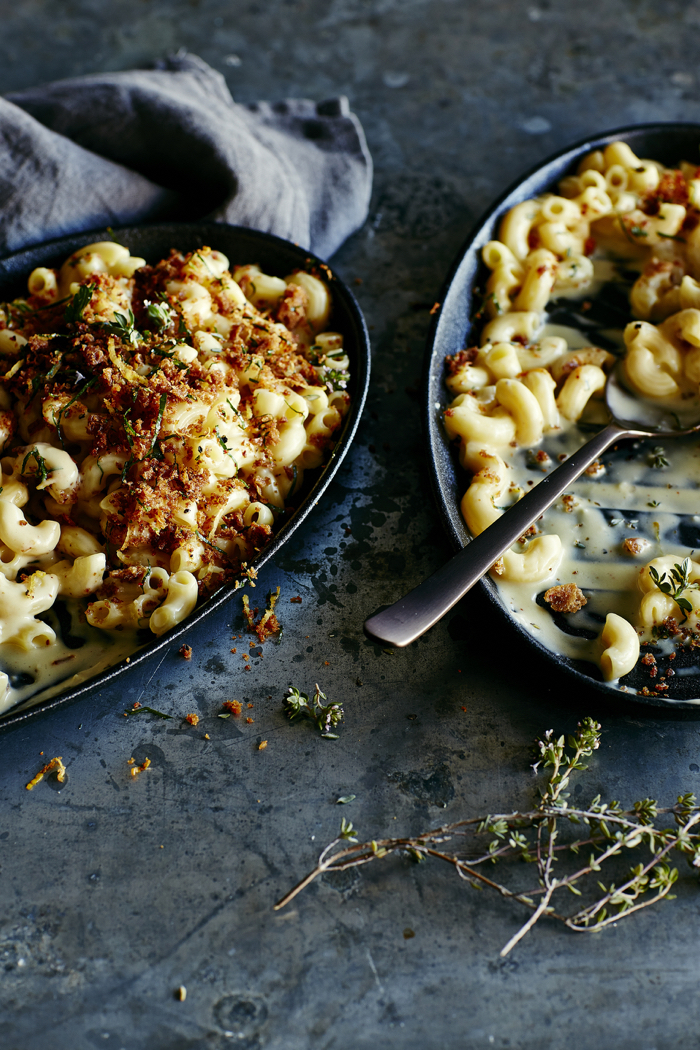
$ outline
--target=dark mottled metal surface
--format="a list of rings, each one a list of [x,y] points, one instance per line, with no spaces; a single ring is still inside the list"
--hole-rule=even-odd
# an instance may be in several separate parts
[[[497,955],[519,920],[512,907],[462,886],[448,870],[394,860],[316,884],[280,914],[270,905],[303,874],[344,815],[371,837],[530,801],[530,740],[549,725],[563,732],[586,713],[601,717],[606,732],[583,791],[631,800],[650,794],[668,799],[699,784],[699,723],[635,707],[610,709],[547,672],[502,627],[480,594],[473,594],[443,623],[404,653],[385,654],[362,637],[361,621],[441,563],[449,549],[430,499],[417,399],[428,314],[452,257],[479,213],[513,178],[559,146],[612,126],[651,120],[698,120],[697,59],[700,4],[670,0],[593,0],[588,4],[500,1],[479,4],[444,0],[304,0],[252,3],[67,0],[60,6],[41,0],[5,1],[0,36],[0,91],[101,68],[121,69],[185,45],[224,72],[237,99],[346,93],[365,125],[378,172],[370,222],[333,260],[340,273],[356,287],[376,344],[373,386],[360,436],[328,494],[259,581],[258,595],[279,584],[284,637],[242,671],[238,599],[192,632],[193,661],[162,653],[119,684],[0,737],[0,1041],[3,1050],[185,1050],[229,1047],[330,1050],[612,1047],[628,1050],[662,1050],[697,1042],[698,885],[684,875],[677,899],[593,938],[577,937],[544,923],[503,962]],[[315,681],[346,706],[346,725],[335,743],[283,718],[280,699],[290,682],[309,689]],[[136,698],[175,713],[199,712],[197,729],[120,714]],[[61,791],[49,779],[28,794],[23,787],[42,761],[62,754],[70,777]],[[253,703],[251,725],[216,719],[219,702],[233,696]],[[151,757],[151,768],[135,781],[128,775],[127,758]],[[343,809],[335,799],[350,792],[358,798]],[[172,996],[181,983],[189,990],[184,1004]]]

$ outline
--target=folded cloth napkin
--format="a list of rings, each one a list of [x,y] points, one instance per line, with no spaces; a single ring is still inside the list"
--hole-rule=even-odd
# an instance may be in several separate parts
[[[367,218],[373,168],[361,125],[342,96],[322,103],[295,99],[273,104],[240,105],[233,101],[223,76],[194,55],[180,54],[160,62],[154,70],[98,74],[57,82],[0,98],[0,255],[82,229],[165,219],[214,219],[267,231],[295,242],[326,258]]]

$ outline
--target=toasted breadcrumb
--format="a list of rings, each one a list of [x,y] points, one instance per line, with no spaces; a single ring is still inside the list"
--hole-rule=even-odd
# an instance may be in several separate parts
[[[268,745],[268,741],[266,740],[262,740],[258,746],[258,750],[262,750],[266,749]]]
[[[26,789],[31,791],[43,778],[47,774],[55,770],[57,779],[60,783],[64,783],[66,776],[66,769],[60,756],[57,756],[44,766],[29,783],[26,784]]]
[[[187,644],[183,644],[179,650],[179,654],[186,660],[191,660],[193,652],[193,650],[191,646]]]
[[[185,720],[188,724],[192,726],[196,726],[199,722],[199,716],[194,713],[190,713],[185,716]]]
[[[281,627],[274,612],[275,605],[280,595],[279,585],[274,592],[270,592],[268,596],[267,608],[258,621],[254,621],[258,610],[251,611],[247,595],[242,595],[243,607],[243,612],[250,632],[256,634],[261,645],[271,634],[280,633]]]
[[[253,718],[249,717],[246,718],[246,723],[249,724],[253,724],[254,720]]]
[[[623,540],[622,547],[623,552],[633,555],[637,555],[642,553],[651,545],[650,541],[642,537],[630,537]]]
[[[132,765],[130,772],[133,778],[137,776],[148,768],[151,764],[151,760],[147,757],[141,765]],[[131,759],[130,762],[134,762],[134,759]]]
[[[501,556],[494,564],[491,569],[494,573],[498,575],[502,575],[505,571],[505,565],[504,560]]]
[[[545,592],[544,599],[551,607],[555,612],[572,613],[579,611],[588,602],[581,589],[575,584],[571,583],[556,586],[549,589]]]
[[[587,475],[594,478],[600,477],[606,473],[606,467],[598,460],[596,460],[586,468],[585,473]]]
[[[290,603],[302,603],[302,597],[298,595],[298,596],[293,597],[290,599]]]
[[[240,701],[235,700],[223,701],[222,707],[225,711],[229,712],[235,716],[240,716],[242,709],[242,705]]]

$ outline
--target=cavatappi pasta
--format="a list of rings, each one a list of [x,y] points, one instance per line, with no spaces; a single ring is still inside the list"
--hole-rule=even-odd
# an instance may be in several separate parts
[[[224,254],[206,247],[186,255],[176,251],[152,267],[114,242],[99,242],[77,251],[57,270],[40,267],[29,275],[27,297],[0,306],[0,439],[2,443],[0,509],[0,711],[58,680],[87,678],[143,643],[144,633],[159,636],[186,618],[200,598],[248,569],[286,514],[306,472],[324,463],[348,407],[348,360],[341,335],[328,329],[332,303],[326,283],[316,274],[298,271],[283,279],[263,273],[256,264],[231,268]]]
[[[607,419],[601,401],[610,367],[623,354],[630,385],[644,396],[671,401],[697,395],[700,384],[700,168],[686,162],[671,170],[656,161],[637,158],[627,143],[616,142],[583,158],[576,173],[561,180],[558,191],[514,206],[503,218],[495,238],[481,252],[487,269],[479,344],[448,357],[447,387],[453,398],[443,417],[448,436],[458,442],[460,462],[472,477],[460,505],[470,533],[477,536],[541,477],[586,440],[579,424],[601,424]],[[694,491],[700,484],[700,456],[696,440],[676,439],[667,454],[673,458],[673,487],[659,472],[669,468],[664,451],[636,443],[636,455],[612,456],[610,462],[597,464],[494,567],[492,574],[513,615],[550,649],[597,663],[606,681],[616,682],[636,666],[642,642],[672,634],[687,639],[700,633],[700,562],[683,562],[691,550],[678,541],[681,516],[698,512]],[[550,323],[554,300],[575,299],[579,313],[609,280],[628,285],[629,323],[605,332],[604,347],[590,345],[579,330]],[[576,585],[589,593],[586,611],[572,605],[580,628],[571,630],[544,595]],[[651,692],[665,694],[668,684],[650,682]],[[681,585],[673,576],[674,567],[686,573]]]

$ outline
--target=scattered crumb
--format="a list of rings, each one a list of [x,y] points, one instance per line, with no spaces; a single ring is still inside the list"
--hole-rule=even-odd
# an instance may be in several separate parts
[[[564,511],[571,514],[578,505],[578,502],[576,498],[573,494],[564,494],[562,498],[562,503]]]
[[[251,669],[250,665],[248,664],[246,664],[243,669],[245,671],[250,671]]]
[[[622,544],[622,548],[623,552],[633,555],[637,555],[642,553],[651,545],[650,541],[642,537],[631,537],[625,539]]]
[[[437,313],[440,308],[441,304],[439,302],[435,302],[431,308],[429,312],[431,316]]]
[[[575,584],[571,583],[556,586],[549,589],[545,592],[544,599],[551,607],[555,612],[572,613],[579,611],[588,602],[581,589]]]
[[[302,597],[298,595],[290,599],[290,603],[302,603]]]
[[[132,710],[137,710],[143,705],[138,701],[136,701],[132,706]]]
[[[128,655],[125,659],[126,664],[127,663],[130,663],[130,658]]]
[[[245,653],[242,655],[242,659],[245,661],[249,660],[249,654]]]
[[[363,283],[363,279],[359,277],[355,277],[353,283],[356,285],[362,285]]]
[[[242,708],[242,704],[236,700],[223,701],[222,706],[224,710],[229,712],[235,716],[240,716]]]
[[[502,575],[505,571],[505,565],[503,557],[500,557],[494,564],[491,569],[491,571],[498,575]]]
[[[175,997],[177,1001],[183,1002],[186,1000],[187,992],[185,985],[180,985],[175,992]]]
[[[268,593],[267,608],[256,623],[255,616],[258,612],[257,608],[251,612],[247,595],[242,595],[243,613],[247,623],[249,632],[256,634],[261,645],[271,634],[279,634],[281,626],[274,612],[275,605],[280,595],[280,587],[278,586],[275,591]]]
[[[267,748],[268,742],[267,740],[262,740],[258,746],[258,750],[263,750]]]
[[[538,534],[539,530],[535,524],[533,524],[519,537],[518,542],[524,544],[529,539]]]
[[[204,739],[206,740],[210,740],[210,737],[208,733],[205,733],[204,735]]]
[[[133,765],[130,771],[132,776],[135,777],[147,769],[151,764],[151,760],[147,757],[142,764],[138,766]],[[135,760],[132,759],[129,761],[133,762]]]
[[[186,660],[190,660],[192,657],[193,650],[191,646],[187,644],[183,644],[179,650],[179,654]]]
[[[54,758],[42,768],[30,782],[26,784],[26,789],[30,791],[42,780],[45,775],[55,770],[57,779],[60,783],[64,783],[66,776],[66,769],[60,756],[59,756]]]
[[[463,705],[461,709],[465,712],[467,711],[467,707]]]
[[[254,719],[250,717],[247,717],[246,719],[246,723],[248,724],[252,724],[254,723]]]
[[[234,654],[237,652],[237,647],[235,647],[230,649],[230,652]]]
[[[185,720],[188,724],[192,726],[196,726],[199,722],[199,716],[194,713],[190,713],[185,716]]]
[[[596,460],[585,469],[585,474],[593,478],[596,478],[600,477],[606,473],[606,469],[603,463],[598,460]]]
[[[252,702],[248,702],[250,703],[247,703],[247,707],[250,709],[254,707],[254,705]]]

